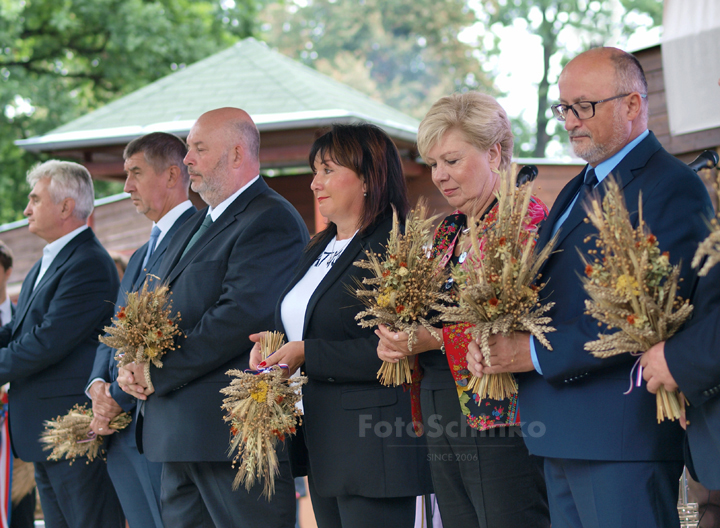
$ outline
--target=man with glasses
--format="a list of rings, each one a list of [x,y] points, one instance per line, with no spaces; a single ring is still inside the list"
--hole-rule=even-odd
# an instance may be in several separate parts
[[[584,222],[583,204],[593,189],[602,196],[606,179],[611,174],[620,182],[633,222],[637,222],[638,199],[641,194],[644,219],[673,263],[683,262],[679,295],[689,299],[696,277],[689,264],[699,241],[707,235],[705,220],[712,209],[704,186],[692,170],[664,150],[647,126],[647,84],[642,68],[633,56],[614,48],[596,48],[580,55],[567,64],[559,79],[560,104],[553,106],[553,113],[565,125],[575,154],[589,163],[561,192],[539,234],[538,250],[557,233],[556,249],[541,270],[546,302],[556,303],[548,313],[557,331],[547,335],[553,349],[547,348],[524,332],[493,340],[491,367],[482,365],[478,347],[471,347],[468,358],[472,373],[525,372],[519,375],[519,408],[525,427],[527,445],[531,453],[545,458],[545,470],[553,528],[678,527],[678,482],[682,469],[682,430],[677,422],[657,423],[655,396],[640,388],[625,394],[635,358],[628,354],[599,360],[583,349],[586,342],[595,340],[602,330],[585,311],[585,296],[581,279],[585,267],[578,255],[594,248],[593,225]]]

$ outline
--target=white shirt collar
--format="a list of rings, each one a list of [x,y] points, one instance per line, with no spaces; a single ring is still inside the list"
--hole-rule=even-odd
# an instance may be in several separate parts
[[[227,208],[231,204],[235,201],[236,198],[256,181],[259,179],[259,175],[255,177],[233,194],[222,202],[215,208],[209,206],[208,213],[212,219],[214,223]]]
[[[166,213],[166,214],[155,223],[153,223],[153,227],[157,226],[160,230],[160,234],[157,240],[155,248],[157,247],[166,234],[172,227],[180,216],[186,211],[192,207],[190,200],[185,200]]]
[[[34,286],[38,284],[53,261],[65,246],[73,239],[89,227],[88,225],[84,225],[46,245],[43,249],[43,253],[40,271],[36,280]]]

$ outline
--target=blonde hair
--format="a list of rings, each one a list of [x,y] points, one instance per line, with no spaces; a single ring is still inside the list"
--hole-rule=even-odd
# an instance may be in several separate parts
[[[510,169],[514,140],[509,120],[504,109],[492,96],[472,91],[464,93],[457,93],[442,98],[433,105],[419,126],[417,139],[418,151],[425,161],[429,150],[450,130],[458,130],[462,132],[467,141],[483,152],[487,152],[494,145],[499,143],[501,147],[501,155],[500,170]]]

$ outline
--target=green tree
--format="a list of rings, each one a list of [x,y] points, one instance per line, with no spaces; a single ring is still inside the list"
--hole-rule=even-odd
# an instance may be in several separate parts
[[[491,90],[491,84],[480,67],[478,49],[458,38],[461,32],[475,23],[477,17],[464,0],[309,0],[302,5],[293,2],[271,5],[261,12],[261,36],[280,51],[330,76],[415,117],[422,118],[432,103],[440,97],[456,91],[471,89]]]
[[[549,87],[558,80],[551,77],[551,60],[559,55],[563,64],[569,59],[567,55],[568,51],[564,46],[563,32],[572,31],[576,39],[580,40],[580,51],[603,44],[610,35],[627,36],[637,29],[637,24],[630,15],[642,14],[650,16],[654,26],[662,23],[662,0],[488,0],[484,3],[485,23],[489,27],[496,23],[511,27],[518,18],[528,21],[528,31],[540,37],[543,53],[543,76],[538,85],[537,108],[534,144],[531,152],[524,150],[520,154],[544,158],[547,145],[555,134],[556,126],[550,122],[551,117],[549,97]]]
[[[0,182],[0,223],[22,218],[28,190],[24,180],[28,167],[45,158],[21,150],[14,145],[15,140],[44,133],[110,101],[230,45],[237,40],[253,34],[260,0],[212,1],[178,0],[0,0],[0,135],[0,161],[3,167]],[[108,190],[108,185],[98,181],[97,191]]]

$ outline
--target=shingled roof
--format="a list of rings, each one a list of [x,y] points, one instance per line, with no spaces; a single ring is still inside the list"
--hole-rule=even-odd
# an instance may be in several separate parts
[[[44,135],[17,141],[18,145],[31,152],[121,144],[152,131],[166,131],[185,136],[194,122],[202,113],[215,108],[229,106],[240,107],[250,113],[261,131],[303,128],[341,122],[368,121],[381,127],[391,136],[414,143],[419,122],[404,114],[271,49],[264,43],[248,37],[227,49],[169,75]]]

